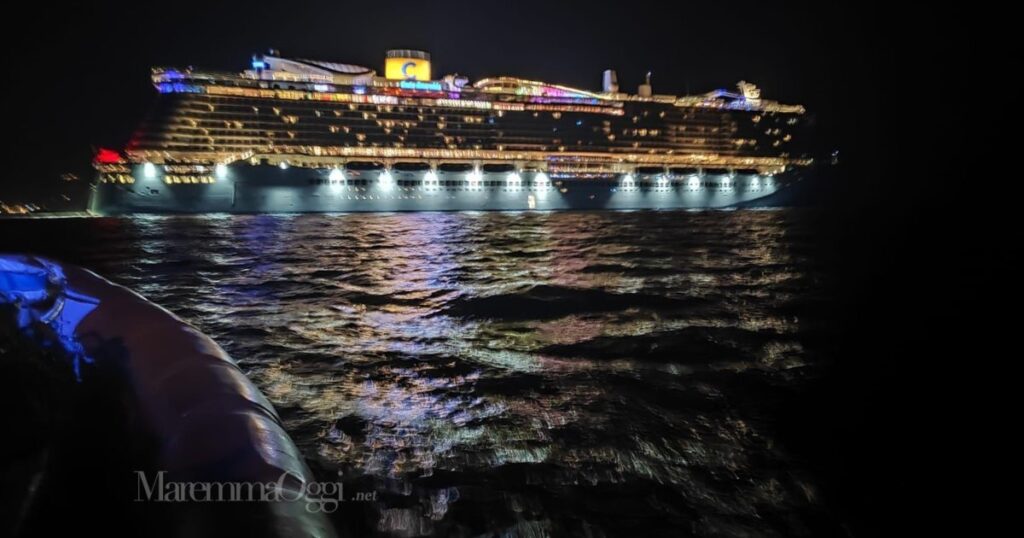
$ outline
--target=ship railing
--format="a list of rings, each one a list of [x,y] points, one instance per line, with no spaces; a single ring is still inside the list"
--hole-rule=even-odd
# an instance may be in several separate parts
[[[135,163],[212,165],[242,162],[277,165],[284,162],[291,166],[326,168],[342,166],[349,161],[379,161],[388,166],[400,162],[424,162],[434,167],[443,163],[467,163],[478,167],[487,164],[513,164],[543,167],[572,167],[589,169],[600,168],[622,172],[640,166],[723,168],[748,169],[776,169],[789,166],[806,166],[811,164],[811,159],[788,157],[754,157],[711,154],[660,155],[656,154],[613,154],[589,152],[506,151],[490,150],[451,150],[447,149],[319,147],[275,147],[275,151],[253,151],[241,153],[215,152],[178,152],[159,150],[128,150],[129,162]]]

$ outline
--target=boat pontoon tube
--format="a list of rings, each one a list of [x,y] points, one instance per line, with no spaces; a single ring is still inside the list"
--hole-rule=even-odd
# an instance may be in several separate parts
[[[89,383],[88,369],[112,366],[122,373],[144,435],[157,441],[156,468],[166,472],[167,480],[194,482],[282,483],[281,502],[256,503],[248,522],[215,522],[210,528],[258,529],[257,536],[335,536],[332,526],[307,494],[314,479],[297,447],[287,435],[274,408],[219,345],[197,329],[139,295],[84,269],[31,256],[0,255],[0,306],[13,311],[18,330],[63,348],[80,382]],[[181,533],[207,535],[192,521]]]

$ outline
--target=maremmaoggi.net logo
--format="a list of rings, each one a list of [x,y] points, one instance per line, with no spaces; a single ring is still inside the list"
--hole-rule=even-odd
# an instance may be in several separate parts
[[[150,478],[142,471],[136,471],[137,481],[137,491],[136,502],[189,503],[256,502],[301,502],[309,512],[333,513],[341,503],[347,501],[376,501],[376,492],[356,492],[350,499],[344,496],[344,485],[340,482],[303,482],[292,474],[282,473],[276,482],[246,482],[170,481],[166,479],[166,471],[160,471]],[[299,487],[289,485],[295,483]]]

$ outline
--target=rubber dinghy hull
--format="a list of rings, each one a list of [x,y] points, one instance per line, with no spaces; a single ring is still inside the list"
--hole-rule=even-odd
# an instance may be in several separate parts
[[[284,430],[278,413],[223,349],[209,337],[160,306],[85,269],[31,256],[0,255],[0,305],[5,311],[0,321],[15,325],[15,330],[63,349],[80,384],[90,383],[89,371],[106,366],[116,367],[130,401],[136,433],[154,446],[153,469],[163,472],[161,482],[273,484],[278,488],[271,500],[221,503],[185,502],[174,508],[173,529],[163,529],[167,535],[210,536],[238,535],[253,536],[335,536],[335,530],[309,492],[315,481],[301,453]],[[150,475],[148,485],[152,486],[158,478]]]

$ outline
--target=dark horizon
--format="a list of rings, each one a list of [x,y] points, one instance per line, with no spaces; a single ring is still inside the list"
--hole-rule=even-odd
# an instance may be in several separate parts
[[[517,2],[513,11],[499,3],[451,2],[440,8],[388,1],[356,6],[317,1],[298,9],[277,7],[269,3],[177,3],[156,8],[108,2],[99,7],[43,8],[39,16],[22,20],[26,33],[42,39],[8,44],[9,58],[22,78],[40,82],[14,111],[16,131],[23,137],[10,149],[13,168],[0,185],[0,198],[35,196],[55,185],[60,174],[73,171],[85,182],[91,179],[90,159],[96,147],[121,149],[155,100],[149,74],[153,66],[183,66],[230,71],[245,70],[251,55],[274,47],[287,57],[304,57],[365,65],[382,72],[384,51],[393,48],[418,48],[432,53],[435,76],[456,72],[476,80],[485,76],[510,75],[597,90],[603,69],[616,68],[623,91],[634,91],[646,72],[652,72],[655,93],[692,94],[732,87],[741,79],[760,85],[765,98],[805,106],[814,123],[813,153],[822,157],[835,149],[864,162],[877,159],[876,137],[862,135],[877,126],[888,61],[882,51],[892,44],[877,37],[886,34],[874,10],[859,4],[824,6],[809,2],[766,4],[748,1],[732,4],[728,12],[709,4],[667,5],[658,2],[620,3],[568,2],[550,6],[536,2]]]

